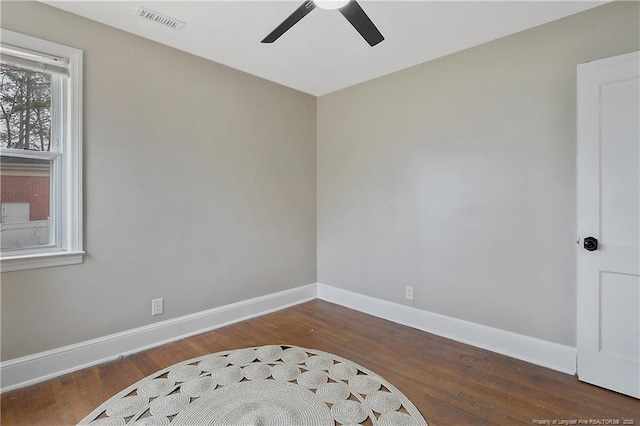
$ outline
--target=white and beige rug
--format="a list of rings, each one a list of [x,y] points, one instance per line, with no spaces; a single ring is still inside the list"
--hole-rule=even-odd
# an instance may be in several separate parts
[[[347,425],[369,423],[376,425],[426,425],[426,421],[408,398],[382,377],[348,360],[325,352],[284,345],[271,345],[216,353],[182,362],[147,377],[119,393],[94,410],[79,424],[104,425],[316,425]]]

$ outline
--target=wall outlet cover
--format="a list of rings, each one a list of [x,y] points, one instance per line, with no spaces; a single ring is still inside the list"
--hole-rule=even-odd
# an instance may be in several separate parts
[[[163,313],[163,298],[152,299],[152,316],[159,315]]]

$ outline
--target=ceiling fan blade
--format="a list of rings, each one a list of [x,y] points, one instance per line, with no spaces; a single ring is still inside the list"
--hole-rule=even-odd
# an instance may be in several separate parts
[[[266,37],[262,41],[262,43],[272,43],[280,37],[294,25],[315,8],[316,6],[314,2],[310,0],[306,1],[300,6],[275,29]]]
[[[372,47],[384,40],[384,37],[359,5],[356,0],[353,0],[339,10],[345,17],[361,35]]]

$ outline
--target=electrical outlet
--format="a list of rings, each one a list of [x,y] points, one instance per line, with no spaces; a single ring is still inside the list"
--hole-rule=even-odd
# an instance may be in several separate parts
[[[159,298],[157,299],[153,299],[152,302],[152,316],[163,314],[163,298]]]
[[[406,299],[413,300],[413,287],[411,286],[406,286],[405,289],[405,295]]]

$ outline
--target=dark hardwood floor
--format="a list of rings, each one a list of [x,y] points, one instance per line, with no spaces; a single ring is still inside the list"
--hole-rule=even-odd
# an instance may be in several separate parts
[[[1,414],[2,426],[75,424],[101,403],[133,383],[159,370],[181,361],[210,353],[237,348],[270,344],[287,344],[325,351],[347,358],[375,372],[391,382],[415,404],[430,425],[523,424],[533,425],[537,421],[556,420],[558,424],[580,424],[583,420],[590,424],[630,424],[640,425],[640,401],[632,398],[580,382],[575,377],[433,335],[318,300],[310,302],[142,352],[111,362],[65,375],[33,386],[1,394]]]

